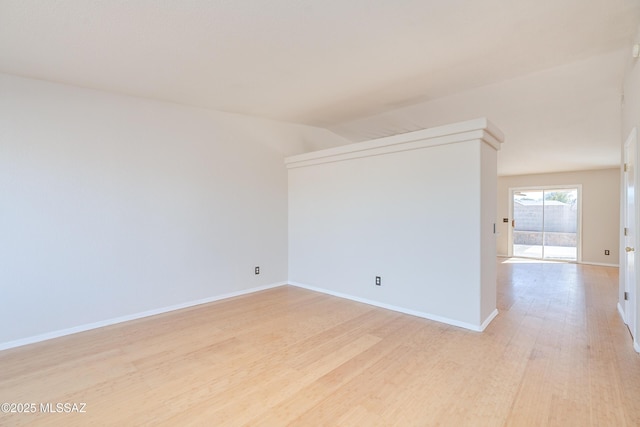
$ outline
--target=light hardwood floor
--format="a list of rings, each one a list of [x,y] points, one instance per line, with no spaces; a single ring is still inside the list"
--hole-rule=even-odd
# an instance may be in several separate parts
[[[633,350],[630,337],[616,310],[617,268],[557,263],[504,263],[499,259],[499,315],[482,334],[289,286],[40,343],[0,353],[0,402],[32,403],[86,403],[85,413],[0,414],[0,425],[34,425],[273,426],[431,426],[545,426],[640,426],[640,357]]]

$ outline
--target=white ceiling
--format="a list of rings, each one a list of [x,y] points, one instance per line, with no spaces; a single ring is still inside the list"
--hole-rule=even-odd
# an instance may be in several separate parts
[[[623,71],[640,18],[640,0],[177,0],[0,0],[0,72],[220,110],[327,128],[354,141],[467,118],[468,114],[487,116],[506,132],[507,141],[499,160],[501,175],[614,166],[619,159],[619,103],[612,99],[617,90],[618,101]],[[552,156],[560,158],[551,165],[544,160]],[[477,104],[466,108],[468,98]]]

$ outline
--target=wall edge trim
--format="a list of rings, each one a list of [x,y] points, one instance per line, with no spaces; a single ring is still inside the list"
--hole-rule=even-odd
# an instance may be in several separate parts
[[[285,164],[288,169],[310,166],[326,163],[341,161],[392,153],[433,147],[443,145],[473,141],[482,141],[498,151],[504,139],[502,132],[485,118],[481,118],[462,122],[452,123],[447,125],[414,131],[366,141],[285,157]]]
[[[611,267],[615,267],[619,268],[619,264],[607,263],[603,263],[586,261],[582,261],[578,263],[581,264],[598,266]]]
[[[467,322],[463,322],[429,313],[423,312],[368,299],[333,291],[326,289],[297,282],[289,281],[289,285],[317,292],[365,304],[422,318],[453,326],[462,328],[476,332],[482,332],[498,313],[497,309],[480,325],[475,325]]]
[[[0,351],[24,346],[65,336],[100,328],[130,321],[153,316],[209,303],[270,289],[287,285],[287,282],[277,282],[272,284],[261,286],[191,301],[123,316],[80,325],[68,328],[53,331],[5,342],[0,342]]]
[[[624,310],[619,301],[617,304],[617,308],[618,312],[620,315],[623,322],[624,323],[626,324],[625,315]]]
[[[482,332],[483,331],[484,331],[493,320],[498,316],[499,312],[497,308],[482,322],[482,323],[480,327]]]

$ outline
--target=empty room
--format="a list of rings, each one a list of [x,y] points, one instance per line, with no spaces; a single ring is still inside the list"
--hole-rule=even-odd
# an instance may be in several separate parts
[[[335,1],[111,0],[0,0],[0,426],[178,426],[640,426],[639,264],[640,211],[634,191],[640,186],[638,135],[640,124],[640,0]]]

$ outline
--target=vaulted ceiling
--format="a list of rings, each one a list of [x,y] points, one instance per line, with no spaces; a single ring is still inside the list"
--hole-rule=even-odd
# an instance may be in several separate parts
[[[357,141],[485,115],[505,131],[507,139],[498,162],[501,174],[530,173],[614,166],[619,161],[620,129],[620,94],[623,73],[640,20],[640,0],[295,0],[57,0],[0,0],[0,72],[207,108],[326,128],[353,141]]]

